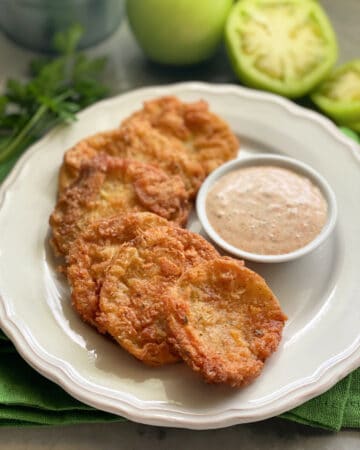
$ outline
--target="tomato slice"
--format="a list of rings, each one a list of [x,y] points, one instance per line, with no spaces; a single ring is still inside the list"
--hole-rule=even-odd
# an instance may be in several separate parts
[[[340,124],[345,124],[351,128],[354,126],[360,127],[360,59],[349,61],[344,65],[337,68],[314,92],[311,97],[315,104],[326,114]],[[356,122],[352,127],[351,122]]]
[[[226,24],[225,36],[228,53],[234,69],[239,78],[247,85],[272,91],[291,98],[299,97],[310,91],[329,73],[337,58],[337,43],[333,29],[326,15],[320,5],[313,0],[240,0],[232,9]]]
[[[360,143],[360,138],[356,132],[355,132],[351,129],[347,127],[340,127],[340,130],[346,135],[354,140],[356,141],[354,142]]]
[[[358,133],[360,133],[360,120],[359,122],[355,122],[349,123],[348,122],[347,127],[352,129],[354,131]]]

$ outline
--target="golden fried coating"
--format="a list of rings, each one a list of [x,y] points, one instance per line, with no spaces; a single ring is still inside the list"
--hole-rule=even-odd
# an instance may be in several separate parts
[[[191,103],[185,103],[173,96],[167,96],[145,102],[142,110],[136,112],[123,123],[130,123],[134,120],[142,119],[148,121],[155,128],[168,137],[184,145],[191,160],[191,161],[200,163],[207,175],[213,170],[225,162],[236,157],[239,147],[239,142],[226,123],[219,117],[210,111],[207,102],[203,101],[199,101]]]
[[[81,233],[70,248],[68,259],[67,275],[71,290],[72,302],[75,309],[84,321],[97,328],[101,332],[105,332],[96,321],[101,286],[107,269],[112,259],[116,254],[121,244],[131,240],[140,235],[147,229],[170,225],[168,221],[154,214],[145,212],[127,213],[96,221],[88,226],[86,230]]]
[[[116,158],[103,154],[98,156],[84,165],[76,182],[64,191],[60,196],[54,211],[49,219],[53,234],[52,245],[57,253],[67,255],[72,244],[80,232],[84,230],[88,224],[98,219],[109,217],[121,213],[133,211],[150,211],[178,224],[185,226],[190,208],[187,195],[181,178],[177,176],[170,177],[158,168],[135,161]]]
[[[141,162],[153,164],[159,167],[171,176],[176,175],[181,177],[190,196],[195,195],[205,177],[204,171],[198,162],[190,160],[183,145],[175,140],[167,137],[150,125],[147,121],[139,119],[126,124],[120,128],[100,133],[84,139],[68,150],[65,154],[59,177],[59,193],[77,178],[81,165],[101,152],[109,155],[129,159],[133,159]]]
[[[258,376],[267,357],[277,349],[286,317],[281,310],[278,301],[265,282],[259,275],[230,259],[219,258],[196,266],[187,271],[165,294],[164,299],[167,309],[169,340],[188,365],[210,383],[226,383],[234,387],[244,386]]]
[[[211,260],[220,257],[215,249],[199,235],[176,227],[165,227],[149,229],[132,241],[122,245],[108,269],[100,294],[98,322],[123,348],[148,365],[160,365],[175,362],[180,358],[167,341],[166,320],[163,302],[161,298],[167,287],[176,281],[186,269],[207,260]]]

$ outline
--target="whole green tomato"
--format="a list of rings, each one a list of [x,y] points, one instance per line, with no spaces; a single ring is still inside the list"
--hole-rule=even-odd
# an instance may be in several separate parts
[[[172,65],[185,65],[197,63],[208,59],[216,50],[222,39],[225,22],[232,5],[233,0],[127,0],[127,12],[130,25],[139,44],[147,56],[152,60],[160,63]]]

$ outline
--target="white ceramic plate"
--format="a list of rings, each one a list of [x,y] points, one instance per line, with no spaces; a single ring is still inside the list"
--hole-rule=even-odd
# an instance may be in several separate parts
[[[359,269],[360,241],[360,163],[357,146],[341,135],[329,121],[276,96],[233,86],[215,86],[197,83],[141,89],[100,103],[80,113],[78,122],[70,127],[58,128],[26,152],[0,190],[0,324],[26,361],[42,374],[60,385],[73,396],[90,405],[143,423],[199,429],[214,428],[264,419],[279,414],[323,392],[360,364],[360,309],[358,303],[360,296]],[[279,350],[269,359],[261,376],[251,385],[241,390],[205,385],[186,366],[181,364],[160,368],[147,368],[80,321],[70,306],[68,290],[63,278],[56,273],[55,265],[48,247],[48,217],[54,205],[58,171],[64,150],[86,135],[115,126],[147,99],[166,94],[174,94],[186,101],[202,98],[208,101],[212,109],[226,119],[242,141],[242,156],[258,152],[275,152],[299,159],[317,169],[330,183],[337,198],[339,212],[337,225],[330,239],[312,253],[296,261],[274,265],[248,264],[265,278],[278,297],[289,318]],[[190,228],[200,231],[195,217]]]

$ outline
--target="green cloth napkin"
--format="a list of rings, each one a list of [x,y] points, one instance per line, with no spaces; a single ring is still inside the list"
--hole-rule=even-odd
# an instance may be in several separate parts
[[[43,377],[28,366],[17,353],[14,347],[0,329],[0,426],[12,426],[57,425],[122,421],[127,419],[100,411],[85,405],[71,397],[58,386]],[[282,418],[315,427],[336,431],[346,427],[360,428],[360,367],[325,393],[280,416]],[[9,165],[5,167],[0,165],[0,174],[10,169]]]
[[[27,365],[23,359],[18,355],[14,347],[0,331],[0,426],[66,425],[65,424],[112,422],[126,420],[120,417],[94,409],[74,399],[58,386],[40,375]],[[360,428],[360,369],[357,369],[327,392],[280,416],[285,419],[316,427],[337,431],[344,427]]]

